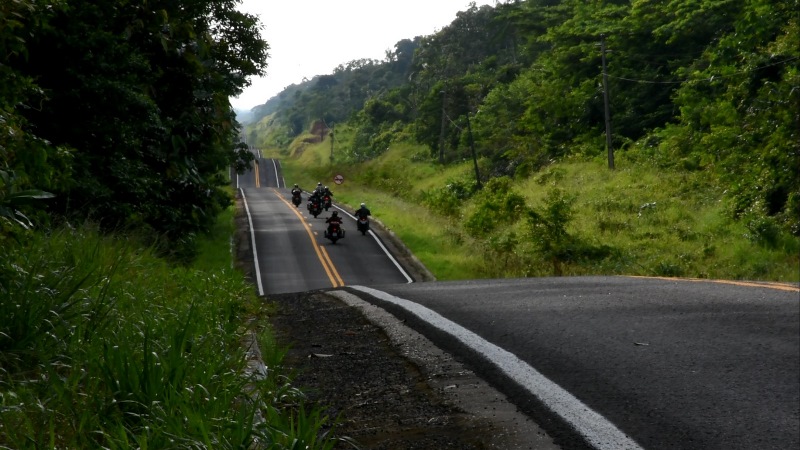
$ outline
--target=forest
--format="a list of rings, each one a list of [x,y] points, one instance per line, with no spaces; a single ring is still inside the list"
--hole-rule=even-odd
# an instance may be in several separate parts
[[[261,38],[258,18],[237,11],[238,0],[137,1],[49,0],[13,0],[0,2],[0,240],[17,238],[35,225],[42,230],[65,223],[96,223],[105,231],[134,231],[153,238],[151,244],[176,260],[190,261],[196,249],[195,239],[213,225],[219,212],[231,204],[230,194],[222,191],[229,183],[227,174],[232,166],[242,171],[252,158],[243,146],[238,146],[239,132],[229,101],[249,84],[248,78],[264,72],[270,46]]]
[[[327,419],[290,384],[289,374],[279,369],[282,352],[266,327],[266,307],[242,272],[234,268],[230,242],[235,232],[231,169],[244,170],[253,157],[239,141],[239,131],[229,100],[265,69],[269,46],[261,37],[259,19],[237,11],[238,0],[1,0],[0,5],[0,448],[132,448],[332,448],[333,437],[318,437]],[[256,343],[269,370],[253,371],[248,355]]]
[[[337,161],[358,163],[377,158],[394,143],[411,142],[424,145],[431,153],[423,156],[445,166],[469,158],[471,148],[481,165],[480,184],[501,176],[520,180],[540,172],[554,162],[603,157],[613,169],[615,154],[662,169],[706,174],[724,188],[729,215],[767,237],[781,232],[800,237],[800,4],[795,0],[672,0],[660,2],[645,0],[519,0],[478,7],[473,4],[437,33],[400,40],[382,61],[360,60],[342,64],[330,73],[293,86],[253,110],[254,122],[246,126],[249,141],[261,147],[286,147],[319,120],[330,128],[347,126],[354,131],[349,139],[337,139]]]

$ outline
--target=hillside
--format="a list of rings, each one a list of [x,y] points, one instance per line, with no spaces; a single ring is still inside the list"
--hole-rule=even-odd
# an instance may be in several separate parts
[[[281,157],[297,179],[308,184],[341,172],[347,180],[338,197],[354,204],[367,199],[440,278],[598,273],[696,277],[797,280],[800,233],[800,9],[796,2],[685,0],[658,3],[629,1],[527,0],[468,9],[436,34],[399,42],[385,60],[349,64],[307,86],[294,86],[291,104],[280,103],[245,129],[250,143]],[[325,126],[326,133],[313,132],[316,145],[308,134],[314,127]]]
[[[330,185],[337,201],[353,206],[365,201],[375,216],[395,232],[438,279],[565,275],[614,274],[729,279],[796,281],[800,279],[800,239],[773,230],[773,234],[730,218],[723,188],[706,174],[654,167],[620,151],[616,170],[609,170],[602,158],[561,161],[527,178],[494,178],[484,184],[483,190],[475,190],[473,165],[469,160],[445,166],[418,156],[426,147],[407,143],[393,145],[379,157],[364,163],[330,162],[330,137],[319,143],[310,134],[299,137],[287,151],[272,149],[267,155],[281,158],[287,183],[310,187],[321,181]],[[332,180],[335,174],[343,175],[345,182],[337,187]]]

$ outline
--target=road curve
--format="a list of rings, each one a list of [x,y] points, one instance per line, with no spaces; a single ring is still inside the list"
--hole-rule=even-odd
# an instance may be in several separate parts
[[[581,277],[425,283],[379,287],[380,294],[368,288],[355,287],[347,290],[388,311],[470,365],[541,425],[551,424],[547,432],[576,447],[671,449],[783,449],[800,447],[800,290],[792,285],[779,288],[756,284],[740,285],[700,281],[622,277]]]
[[[410,279],[375,239],[356,233],[353,221],[345,224],[349,236],[334,246],[322,238],[323,218],[310,217],[304,207],[291,206],[278,161],[259,158],[251,171],[235,180],[247,207],[261,293],[301,292],[322,289],[347,292],[385,309],[469,365],[568,448],[727,449],[800,448],[800,291],[797,286],[771,286],[759,283],[620,277],[579,277],[468,281],[409,284]]]
[[[254,250],[255,276],[260,294],[300,292],[356,284],[375,285],[405,283],[412,281],[410,277],[386,249],[373,232],[363,235],[357,232],[354,218],[341,209],[345,222],[346,237],[334,244],[324,238],[325,218],[329,217],[332,211],[325,212],[316,218],[309,214],[303,203],[297,208],[290,201],[290,190],[286,188],[279,160],[256,158],[251,170],[241,176],[236,176],[236,187],[241,191],[249,221],[252,245]]]

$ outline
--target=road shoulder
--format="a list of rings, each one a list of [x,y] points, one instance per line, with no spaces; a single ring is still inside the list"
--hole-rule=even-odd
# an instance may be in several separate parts
[[[503,396],[425,338],[407,327],[387,312],[361,300],[346,291],[335,291],[271,296],[269,300],[278,307],[272,323],[278,341],[291,344],[285,363],[298,374],[295,383],[308,392],[310,402],[326,407],[325,413],[342,420],[335,433],[355,439],[363,449],[556,449],[550,438],[534,422],[520,412]]]

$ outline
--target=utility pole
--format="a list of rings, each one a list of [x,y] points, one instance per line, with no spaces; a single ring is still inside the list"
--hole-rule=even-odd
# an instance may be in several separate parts
[[[468,111],[466,115],[469,144],[470,145],[476,179],[476,183],[477,189],[482,189],[482,184],[480,180],[480,175],[479,170],[474,143],[470,122],[469,115],[470,115]]]
[[[614,153],[612,145],[611,125],[609,101],[608,80],[606,57],[605,34],[601,34],[601,51],[603,84],[605,119],[606,141],[608,156],[608,165],[609,169],[614,169]]]
[[[335,137],[334,133],[335,127],[335,123],[331,123],[331,131],[329,135],[331,139],[331,143],[330,158],[331,164],[333,163],[334,159],[334,143]]]
[[[446,115],[446,111],[445,107],[446,101],[446,95],[444,90],[440,91],[442,98],[442,103],[441,120],[440,127],[439,150],[439,163],[442,164],[444,163],[444,147],[445,135]]]

